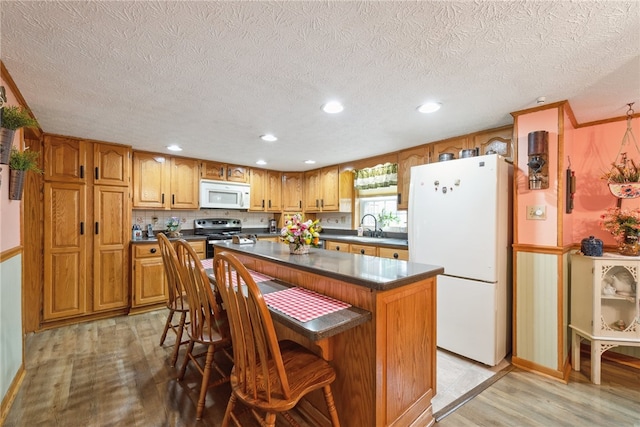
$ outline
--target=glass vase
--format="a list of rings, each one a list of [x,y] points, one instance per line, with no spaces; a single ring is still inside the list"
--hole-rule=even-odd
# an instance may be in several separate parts
[[[622,255],[629,256],[638,256],[640,253],[640,244],[638,240],[638,235],[625,235],[624,239],[618,248],[618,252]]]

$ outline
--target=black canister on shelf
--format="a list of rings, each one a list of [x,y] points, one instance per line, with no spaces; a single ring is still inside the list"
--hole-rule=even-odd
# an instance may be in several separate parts
[[[588,238],[584,238],[581,242],[581,251],[584,255],[589,256],[593,256],[598,257],[603,256],[603,244],[602,240],[598,239],[593,236],[589,236]]]

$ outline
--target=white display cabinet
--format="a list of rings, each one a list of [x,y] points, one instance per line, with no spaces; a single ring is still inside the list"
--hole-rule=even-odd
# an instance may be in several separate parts
[[[638,275],[640,268],[640,257],[629,257],[606,253],[601,257],[592,257],[573,253],[571,260],[571,311],[570,326],[572,330],[572,358],[574,370],[580,370],[580,344],[583,338],[591,342],[591,381],[595,384],[600,384],[600,366],[602,353],[616,346],[640,346],[640,307],[638,283]]]

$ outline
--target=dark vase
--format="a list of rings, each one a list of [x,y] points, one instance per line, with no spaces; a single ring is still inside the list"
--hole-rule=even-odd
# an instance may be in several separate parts
[[[584,255],[598,257],[603,256],[603,243],[601,239],[597,239],[593,236],[589,236],[588,238],[584,238],[581,242],[581,251]]]
[[[618,251],[621,255],[632,256],[638,256],[640,252],[640,244],[638,240],[638,235],[626,234],[622,243],[618,246]]]

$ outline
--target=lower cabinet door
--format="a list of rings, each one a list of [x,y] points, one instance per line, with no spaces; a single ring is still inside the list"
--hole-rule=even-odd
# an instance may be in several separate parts
[[[136,307],[163,302],[168,299],[166,279],[163,262],[161,257],[154,257],[134,260],[133,282],[134,284],[132,307]]]

